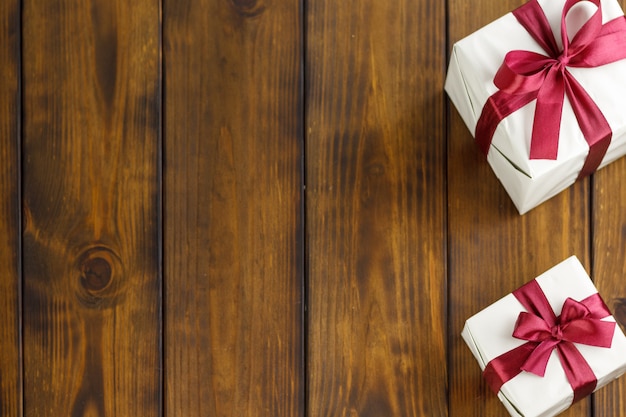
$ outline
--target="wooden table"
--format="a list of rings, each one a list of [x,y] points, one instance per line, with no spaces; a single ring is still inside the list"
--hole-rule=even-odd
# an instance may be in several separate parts
[[[479,368],[459,335],[466,318],[572,254],[578,256],[622,325],[626,324],[626,186],[626,159],[619,160],[525,215],[519,216],[442,90],[451,44],[522,3],[514,0],[440,1],[150,0],[3,0],[0,5],[0,410],[3,416],[266,416],[270,417],[503,416],[504,409],[482,381]],[[622,379],[572,407],[564,416],[626,416],[626,382]]]

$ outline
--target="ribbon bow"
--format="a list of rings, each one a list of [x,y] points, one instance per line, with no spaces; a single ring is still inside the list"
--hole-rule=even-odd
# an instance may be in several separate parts
[[[478,145],[484,154],[488,153],[495,130],[501,120],[532,101],[537,99],[530,148],[530,159],[556,159],[564,97],[567,95],[583,135],[591,148],[578,178],[586,176],[594,172],[601,162],[610,143],[612,134],[610,126],[595,102],[569,71],[567,67],[591,68],[603,65],[626,58],[626,19],[622,16],[602,25],[602,12],[600,0],[566,0],[561,17],[561,34],[563,49],[559,49],[546,16],[536,0],[532,0],[512,12],[514,16],[546,53],[546,55],[522,50],[509,51],[494,78],[494,84],[500,89],[487,100],[477,124],[475,134]],[[571,8],[580,1],[589,1],[597,6],[597,10],[570,41],[567,34],[566,17]]]
[[[503,384],[523,371],[527,371],[542,377],[545,375],[547,364],[553,350],[556,349],[567,378],[574,392],[574,402],[593,392],[596,386],[597,380],[592,370],[574,343],[607,348],[611,347],[616,324],[600,320],[610,315],[608,308],[597,293],[579,302],[569,298],[565,301],[559,318],[555,315],[538,283],[534,280],[512,293],[528,311],[519,314],[512,336],[528,342],[499,356],[488,363],[483,373],[489,386],[497,393]]]

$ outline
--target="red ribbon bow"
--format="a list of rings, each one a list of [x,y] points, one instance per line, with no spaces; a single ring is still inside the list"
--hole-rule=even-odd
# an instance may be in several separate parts
[[[561,19],[561,36],[564,50],[559,50],[548,21],[537,0],[532,0],[512,12],[519,22],[545,51],[547,55],[521,50],[509,51],[495,76],[494,84],[500,89],[486,101],[476,127],[475,136],[480,149],[487,156],[497,124],[506,117],[532,101],[537,99],[530,148],[530,159],[556,159],[557,154],[562,111],[565,93],[569,100],[584,137],[591,148],[578,178],[586,176],[594,172],[601,162],[609,146],[612,134],[610,126],[594,101],[567,69],[571,67],[592,68],[626,58],[626,19],[622,16],[602,25],[601,0],[567,0],[564,6]],[[572,7],[580,1],[589,1],[597,6],[597,10],[570,41],[568,37],[565,18]]]
[[[616,323],[600,320],[610,315],[610,311],[597,293],[579,302],[569,298],[565,301],[560,317],[556,316],[538,283],[534,280],[512,293],[529,312],[521,312],[515,325],[513,336],[528,342],[495,358],[487,364],[483,374],[489,386],[497,393],[504,384],[524,370],[543,377],[552,351],[556,349],[567,378],[574,392],[574,403],[595,390],[597,380],[591,368],[574,344],[575,343],[607,348],[611,347]]]

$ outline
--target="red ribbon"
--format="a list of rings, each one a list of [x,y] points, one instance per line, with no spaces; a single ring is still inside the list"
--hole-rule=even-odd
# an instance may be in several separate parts
[[[589,365],[573,343],[577,343],[606,348],[611,346],[616,323],[600,320],[611,314],[608,308],[597,293],[579,302],[569,298],[565,301],[560,317],[556,316],[538,283],[534,279],[513,293],[527,311],[520,313],[512,336],[528,342],[495,358],[488,363],[483,373],[487,383],[496,394],[502,385],[524,371],[543,377],[552,351],[556,349],[567,378],[574,392],[574,403],[595,390],[597,379]]]
[[[564,50],[559,50],[548,21],[537,0],[532,0],[512,12],[518,21],[548,54],[544,55],[533,52],[518,50],[508,52],[494,79],[494,84],[500,89],[488,99],[476,126],[475,136],[480,149],[487,155],[497,126],[504,118],[536,99],[536,107],[530,147],[530,159],[556,159],[557,154],[564,95],[568,97],[583,135],[590,148],[579,178],[589,175],[598,168],[610,144],[612,133],[609,124],[594,101],[568,70],[567,67],[591,68],[603,65],[626,58],[626,18],[622,16],[602,25],[601,0],[567,0],[564,6],[561,19],[561,36]],[[567,35],[565,18],[570,9],[580,1],[589,1],[597,6],[597,10],[570,41]]]

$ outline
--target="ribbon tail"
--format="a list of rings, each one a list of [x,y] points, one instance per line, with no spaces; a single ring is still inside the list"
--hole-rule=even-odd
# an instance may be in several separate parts
[[[565,90],[581,130],[585,139],[589,145],[589,152],[587,156],[582,169],[579,174],[578,179],[583,178],[595,172],[601,163],[607,151],[612,139],[612,132],[608,122],[594,101],[580,84],[569,73],[565,78]]]
[[[573,402],[576,402],[590,394],[595,390],[597,384],[597,380],[593,371],[582,355],[572,343],[563,341],[557,347],[557,351],[566,376],[574,392],[574,397]]]
[[[483,377],[493,392],[497,394],[504,384],[522,372],[521,367],[533,351],[538,344],[534,342],[528,342],[495,358],[489,362],[483,371]]]
[[[530,159],[548,159],[555,160],[557,157],[561,120],[565,90],[564,82],[562,73],[554,67],[549,70],[543,85],[538,91],[532,134],[530,149]]]
[[[484,105],[475,129],[475,136],[477,144],[479,148],[486,157],[488,154],[496,128],[501,121],[536,98],[538,92],[531,92],[526,94],[512,95],[499,90],[491,96]]]
[[[529,372],[541,377],[544,377],[551,354],[554,349],[559,343],[558,341],[550,340],[540,343],[528,357],[522,366],[522,370]]]

